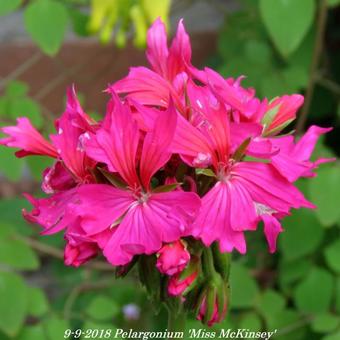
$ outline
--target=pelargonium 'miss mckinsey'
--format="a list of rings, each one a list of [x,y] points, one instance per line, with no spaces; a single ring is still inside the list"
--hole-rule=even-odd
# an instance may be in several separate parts
[[[293,184],[298,178],[315,176],[314,170],[321,163],[330,159],[309,160],[319,136],[332,129],[313,126],[296,142],[292,135],[280,136],[280,132],[295,119],[297,111],[303,103],[303,96],[296,94],[278,97],[270,101],[257,99],[254,89],[241,87],[242,77],[225,79],[210,68],[199,70],[192,65],[190,41],[181,20],[176,34],[169,49],[164,25],[158,18],[148,31],[146,56],[152,68],[132,67],[126,77],[109,86],[107,92],[110,96],[105,117],[99,123],[87,115],[81,107],[73,87],[68,90],[66,110],[56,122],[56,133],[51,135],[49,142],[32,126],[28,118],[19,118],[16,126],[3,127],[1,131],[7,135],[0,143],[9,147],[19,148],[16,156],[42,155],[54,158],[54,165],[43,172],[42,189],[48,196],[38,199],[26,194],[33,207],[31,212],[23,211],[27,220],[41,225],[45,235],[64,231],[66,243],[65,252],[65,264],[78,266],[101,253],[114,266],[125,266],[141,258],[142,271],[147,258],[153,269],[168,278],[168,297],[161,296],[165,303],[172,296],[180,296],[185,305],[198,310],[198,318],[209,325],[223,320],[228,304],[228,291],[229,259],[227,254],[235,249],[243,255],[247,250],[245,231],[256,231],[262,220],[270,253],[275,251],[277,235],[283,230],[280,221],[291,212],[292,208],[315,208]],[[155,282],[143,282],[152,286]]]

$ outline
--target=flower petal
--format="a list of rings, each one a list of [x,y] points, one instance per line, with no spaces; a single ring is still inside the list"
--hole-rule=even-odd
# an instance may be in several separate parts
[[[0,144],[10,147],[21,148],[16,154],[17,157],[23,157],[29,155],[43,155],[48,156],[53,158],[57,158],[58,154],[54,146],[44,139],[44,138],[32,125],[28,118],[22,117],[17,119],[17,126],[12,126],[2,127],[0,130],[9,136],[1,139],[0,140]]]
[[[154,70],[159,74],[165,78],[167,78],[168,72],[167,65],[167,61],[169,53],[167,45],[167,38],[166,29],[164,24],[159,17],[152,25],[148,31],[147,36],[147,48],[146,55],[149,62]]]
[[[83,185],[78,188],[78,194],[80,202],[75,207],[77,215],[81,216],[82,220],[81,225],[88,235],[93,235],[110,228],[110,226],[126,213],[128,209],[135,201],[135,200],[131,192],[115,188],[109,185],[101,184],[91,184],[87,185]]]
[[[246,251],[246,244],[243,231],[238,231],[231,228],[231,219],[230,210],[232,198],[228,189],[227,184],[218,181],[213,188],[202,198],[202,207],[195,221],[194,226],[193,235],[201,238],[203,242],[206,246],[210,246],[212,242],[219,241],[221,251],[226,252],[230,252],[235,248],[243,255]]]
[[[260,216],[264,223],[264,231],[267,241],[270,253],[274,253],[276,250],[276,241],[278,236],[283,230],[280,223],[279,222],[275,217],[269,214],[264,214]]]
[[[148,188],[152,175],[164,165],[171,157],[170,145],[174,136],[176,126],[177,114],[173,102],[171,101],[167,110],[159,114],[155,122],[153,130],[147,133],[144,140],[140,163],[140,177],[145,189]]]

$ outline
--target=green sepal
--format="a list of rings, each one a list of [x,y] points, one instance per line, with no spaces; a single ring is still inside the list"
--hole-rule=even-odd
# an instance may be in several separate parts
[[[138,261],[139,277],[141,282],[145,287],[150,298],[154,303],[157,307],[160,303],[161,299],[161,275],[156,267],[156,260],[157,262],[156,256],[148,255],[141,255]]]
[[[193,289],[186,295],[184,304],[184,308],[189,312],[194,312],[195,316],[197,314],[205,293],[203,281],[199,282],[197,282],[194,289]]]
[[[215,173],[210,169],[208,168],[197,168],[195,169],[196,175],[204,175],[210,177],[216,177]]]
[[[115,269],[115,277],[118,278],[124,278],[133,268],[138,261],[139,257],[140,256],[134,256],[132,260],[126,265],[121,266],[117,266]]]
[[[220,316],[223,314],[226,307],[229,295],[229,293],[228,284],[222,280],[221,279],[221,283],[217,290],[218,311],[218,313],[219,317]]]
[[[203,319],[203,323],[206,324],[210,321],[214,313],[214,308],[216,300],[217,287],[213,284],[212,285],[208,287],[206,297],[205,304],[206,302],[206,308]]]
[[[198,272],[197,275],[199,275],[200,269],[200,259],[196,256],[192,256],[192,257],[189,263],[185,269],[181,272],[179,276],[179,280],[183,281],[186,278],[190,276],[196,271]]]
[[[213,243],[212,247],[212,251],[214,260],[214,264],[217,271],[222,277],[224,280],[228,281],[230,273],[230,269],[231,255],[230,253],[221,253],[221,251],[220,251],[217,243]]]
[[[123,189],[125,189],[127,186],[118,176],[112,173],[108,172],[105,170],[101,168],[97,168],[100,172],[109,182],[110,183],[114,186]]]
[[[251,140],[250,136],[249,138],[245,139],[238,148],[237,148],[232,157],[235,161],[240,161],[246,150]]]
[[[154,193],[157,193],[168,192],[172,191],[182,184],[183,183],[179,183],[175,182],[177,183],[166,184],[168,185],[163,185],[159,186],[154,189],[153,190]]]
[[[271,130],[268,130],[263,133],[264,138],[265,137],[272,136],[277,134],[291,123],[294,119],[289,119],[291,120],[288,120],[282,124]]]
[[[279,103],[278,105],[271,109],[267,111],[261,121],[261,122],[263,125],[268,127],[273,121],[279,110],[280,106]]]

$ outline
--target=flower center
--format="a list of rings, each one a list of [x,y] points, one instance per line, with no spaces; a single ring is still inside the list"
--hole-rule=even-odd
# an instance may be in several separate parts
[[[230,160],[226,163],[221,163],[223,162],[218,163],[217,172],[217,179],[220,181],[225,183],[226,182],[231,178],[231,170],[235,162],[233,159],[228,159]]]

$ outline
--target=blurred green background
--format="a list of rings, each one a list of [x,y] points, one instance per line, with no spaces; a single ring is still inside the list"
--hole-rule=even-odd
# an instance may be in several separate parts
[[[27,116],[45,135],[51,131],[53,118],[62,113],[66,85],[75,82],[80,91],[83,104],[90,113],[99,116],[104,112],[106,97],[101,92],[107,84],[126,74],[130,65],[145,63],[143,52],[146,29],[156,17],[161,16],[173,32],[178,18],[184,17],[186,26],[192,37],[195,66],[209,65],[226,76],[247,75],[243,84],[255,87],[259,96],[271,98],[288,93],[301,92],[307,97],[296,126],[299,133],[312,124],[335,127],[317,146],[314,157],[340,156],[340,0],[233,0],[188,1],[142,0],[0,0],[0,126],[12,124],[18,116]],[[0,339],[58,340],[63,338],[65,329],[98,329],[131,328],[143,330],[165,330],[166,314],[164,308],[153,309],[134,274],[122,280],[114,278],[114,273],[100,258],[78,269],[63,266],[63,241],[62,235],[44,237],[39,235],[39,227],[26,224],[21,215],[21,209],[30,206],[21,196],[21,192],[40,193],[41,171],[50,164],[40,156],[17,160],[11,151],[0,146]],[[312,211],[304,209],[295,212],[283,222],[285,232],[280,235],[277,254],[269,255],[261,231],[247,235],[249,250],[245,257],[234,254],[231,277],[232,293],[228,316],[222,324],[214,328],[247,328],[253,331],[278,329],[275,338],[292,340],[309,339],[340,340],[340,166],[339,161],[319,167],[317,178],[299,181],[298,186],[319,209]],[[191,316],[186,327],[202,327]]]

